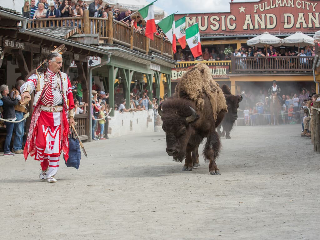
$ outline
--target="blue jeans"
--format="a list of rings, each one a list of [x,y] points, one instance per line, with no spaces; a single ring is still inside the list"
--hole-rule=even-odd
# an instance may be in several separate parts
[[[97,123],[97,120],[92,120],[92,139],[96,138],[95,137],[95,131]]]
[[[7,133],[4,146],[4,153],[8,153],[11,152],[10,149],[10,145],[12,137],[13,130],[14,126],[14,123],[10,122],[5,122],[6,128],[6,135]]]
[[[105,125],[104,123],[102,124],[99,123],[100,127],[100,137],[103,137],[104,133],[104,129]]]
[[[13,147],[14,151],[21,150],[22,148],[24,132],[24,128],[25,120],[19,123],[15,123],[14,125],[15,139],[14,137]],[[16,111],[16,120],[18,121],[22,119],[23,119],[24,112]]]

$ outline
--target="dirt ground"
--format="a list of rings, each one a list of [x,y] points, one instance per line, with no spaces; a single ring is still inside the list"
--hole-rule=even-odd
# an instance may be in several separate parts
[[[79,170],[67,168],[61,160],[56,185],[38,181],[39,163],[30,158],[25,163],[21,155],[0,157],[0,239],[60,239],[64,240],[105,239],[237,239],[319,239],[320,201],[320,155],[314,153],[310,140],[300,137],[301,125],[285,125],[287,126],[236,127],[231,134],[232,140],[222,139],[222,152],[217,162],[222,176],[209,176],[208,166],[201,157],[201,166],[191,172],[182,172],[182,164],[174,162],[165,152],[165,134],[159,133],[133,135],[85,144],[89,157],[83,158]]]

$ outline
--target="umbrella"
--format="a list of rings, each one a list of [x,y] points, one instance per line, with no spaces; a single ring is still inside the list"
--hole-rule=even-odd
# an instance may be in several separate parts
[[[312,45],[314,45],[314,39],[311,37],[301,32],[296,32],[295,34],[291,35],[283,40],[283,45],[286,46],[293,46],[304,47]]]
[[[251,39],[247,41],[247,45],[251,46],[264,47],[268,45],[276,46],[280,46],[282,44],[282,40],[279,38],[270,34],[267,32],[264,33]]]

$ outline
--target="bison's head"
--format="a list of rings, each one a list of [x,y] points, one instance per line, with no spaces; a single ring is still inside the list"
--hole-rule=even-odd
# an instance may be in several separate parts
[[[240,95],[233,95],[229,94],[231,95],[225,95],[226,99],[226,101],[228,108],[228,113],[231,114],[232,118],[233,121],[237,120],[238,117],[237,112],[238,107],[239,109],[239,104],[242,100],[242,96]]]
[[[199,117],[194,109],[195,107],[191,105],[189,101],[182,99],[177,98],[173,98],[165,101],[160,105],[158,111],[160,115],[163,122],[163,126],[162,127],[166,134],[166,142],[167,146],[166,150],[169,156],[173,156],[174,160],[182,161],[186,154],[186,150],[190,137],[194,131],[192,125]]]

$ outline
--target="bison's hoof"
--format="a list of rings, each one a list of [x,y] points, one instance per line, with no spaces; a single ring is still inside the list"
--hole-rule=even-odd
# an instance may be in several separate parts
[[[184,166],[183,167],[182,171],[192,171],[192,167]]]
[[[219,171],[217,170],[213,171],[212,172],[211,170],[210,175],[221,175]]]
[[[200,165],[199,163],[195,163],[194,165],[193,163],[193,168],[196,169],[201,166]]]
[[[226,136],[226,139],[231,139],[231,137],[230,136]]]

